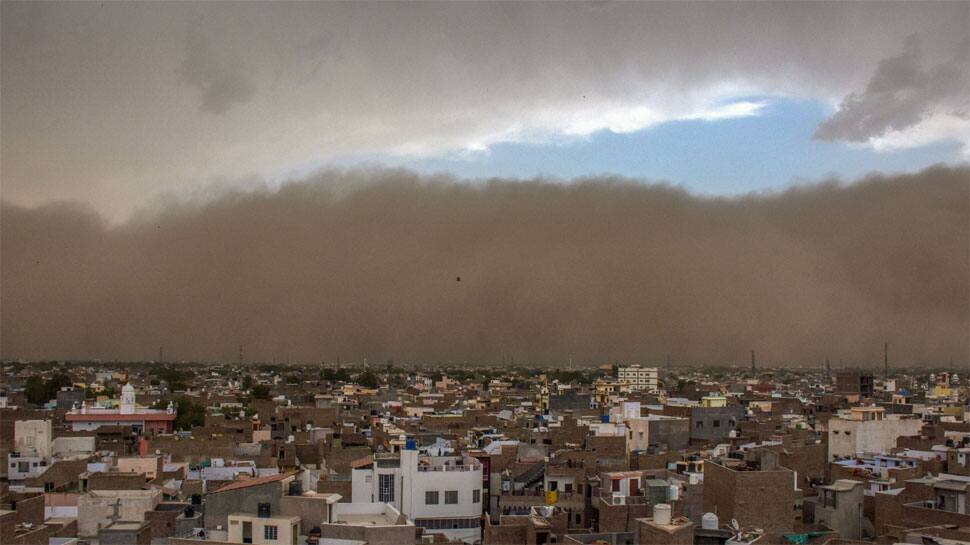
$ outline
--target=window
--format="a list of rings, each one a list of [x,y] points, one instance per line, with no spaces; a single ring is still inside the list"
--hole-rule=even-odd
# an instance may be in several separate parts
[[[458,504],[458,491],[445,491],[445,504]]]
[[[714,420],[713,421],[713,427],[718,428],[720,427],[720,420],[716,419]]]
[[[481,490],[479,489],[474,489],[472,493],[472,502],[475,503],[480,503],[481,499]]]
[[[425,505],[435,505],[439,504],[439,491],[425,491]]]
[[[264,539],[269,540],[278,540],[278,530],[277,526],[271,525],[265,525],[264,528]]]
[[[378,502],[389,503],[394,502],[395,493],[394,492],[394,474],[378,474],[379,479]]]
[[[564,492],[569,493],[570,493],[573,491],[573,487],[572,483],[566,483],[564,486]]]
[[[702,429],[703,427],[703,421],[698,420],[698,421],[695,422],[695,428],[698,429]]]

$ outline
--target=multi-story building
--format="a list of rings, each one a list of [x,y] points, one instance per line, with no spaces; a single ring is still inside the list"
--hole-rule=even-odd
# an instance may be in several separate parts
[[[400,454],[375,455],[367,464],[358,465],[352,472],[352,502],[378,502],[391,504],[415,524],[429,533],[442,533],[449,539],[473,542],[481,539],[481,517],[483,513],[483,474],[481,462],[473,458],[461,456],[426,456],[419,454],[415,441],[409,439]]]
[[[874,390],[874,381],[871,373],[848,370],[837,372],[835,380],[835,390],[837,394],[854,395],[858,395],[862,397],[872,397]]]
[[[919,435],[923,424],[918,418],[906,418],[893,415],[887,418],[883,407],[854,407],[847,411],[843,411],[838,418],[831,418],[828,423],[829,459],[856,456],[863,453],[880,453],[889,452],[896,447],[897,437]]]
[[[818,487],[819,493],[817,497],[805,499],[803,505],[803,519],[807,522],[818,522],[837,531],[844,538],[857,540],[864,538],[863,531],[863,506],[865,482],[846,479],[839,479],[832,484]]]
[[[640,391],[655,392],[659,390],[658,369],[655,367],[642,367],[639,365],[633,365],[629,366],[623,366],[618,368],[617,377],[621,382],[628,382],[631,390]]]
[[[781,533],[791,532],[794,525],[793,509],[795,504],[795,473],[791,470],[777,465],[776,456],[763,451],[766,456],[756,463],[744,462],[727,464],[736,460],[726,460],[722,463],[707,461],[704,465],[703,511],[715,513],[724,520],[736,519],[742,527],[763,528],[766,532]]]

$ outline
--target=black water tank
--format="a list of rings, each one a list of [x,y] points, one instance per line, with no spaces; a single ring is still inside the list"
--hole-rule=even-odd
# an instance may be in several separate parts
[[[258,503],[257,511],[259,518],[270,518],[270,513],[271,503]]]
[[[298,480],[294,480],[289,483],[288,495],[293,496],[298,496],[302,495],[303,491],[302,485],[302,481]]]

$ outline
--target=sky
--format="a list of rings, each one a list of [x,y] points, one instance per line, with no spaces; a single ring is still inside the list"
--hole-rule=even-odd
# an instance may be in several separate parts
[[[761,98],[758,115],[717,121],[697,120],[673,121],[651,128],[627,134],[602,130],[583,138],[555,143],[498,143],[479,153],[450,153],[430,158],[364,156],[346,157],[296,168],[271,178],[281,180],[325,167],[349,168],[361,164],[403,167],[426,173],[448,172],[469,179],[550,177],[564,180],[607,174],[616,174],[632,178],[644,178],[677,185],[696,193],[710,195],[739,195],[755,191],[776,191],[829,177],[857,178],[872,172],[911,172],[942,163],[961,163],[963,144],[956,138],[886,152],[862,146],[813,139],[812,135],[817,126],[832,113],[829,107],[818,102]]]
[[[870,172],[914,172],[934,163],[962,164],[969,156],[968,68],[970,6],[966,2],[624,3],[355,3],[3,2],[0,126],[3,200],[28,206],[62,199],[85,203],[113,222],[172,199],[201,199],[228,188],[250,188],[305,176],[321,168],[369,165],[406,166],[421,172],[449,172],[468,178],[551,176],[561,178],[608,173],[677,184],[702,194],[733,194],[779,188],[836,174],[849,179]]]
[[[343,358],[554,362],[611,360],[733,362],[755,349],[770,362],[816,364],[825,358],[875,362],[888,341],[901,362],[925,365],[970,360],[970,2],[30,2],[2,1],[0,16],[0,358],[152,358],[161,345],[181,359],[234,359],[243,343],[252,361]]]

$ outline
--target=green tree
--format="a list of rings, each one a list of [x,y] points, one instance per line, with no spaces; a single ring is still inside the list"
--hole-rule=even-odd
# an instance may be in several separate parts
[[[253,386],[251,390],[251,394],[254,399],[270,399],[270,388],[266,385],[258,384]]]
[[[29,403],[37,405],[43,404],[51,399],[47,396],[47,390],[44,380],[38,376],[30,376],[27,380],[25,386],[25,394]]]
[[[377,388],[379,385],[379,379],[377,375],[371,371],[367,370],[360,374],[357,379],[358,384],[364,387],[369,388]]]
[[[36,376],[32,376],[27,379],[25,386],[25,392],[28,402],[37,405],[42,405],[56,397],[58,391],[63,387],[71,386],[72,382],[69,376],[63,373],[59,373],[46,380]]]
[[[190,430],[194,427],[204,426],[205,422],[206,409],[204,405],[186,397],[181,397],[172,402],[176,412],[176,417],[173,423],[174,430]],[[151,408],[158,409],[166,409],[170,401],[160,399],[153,404]]]

